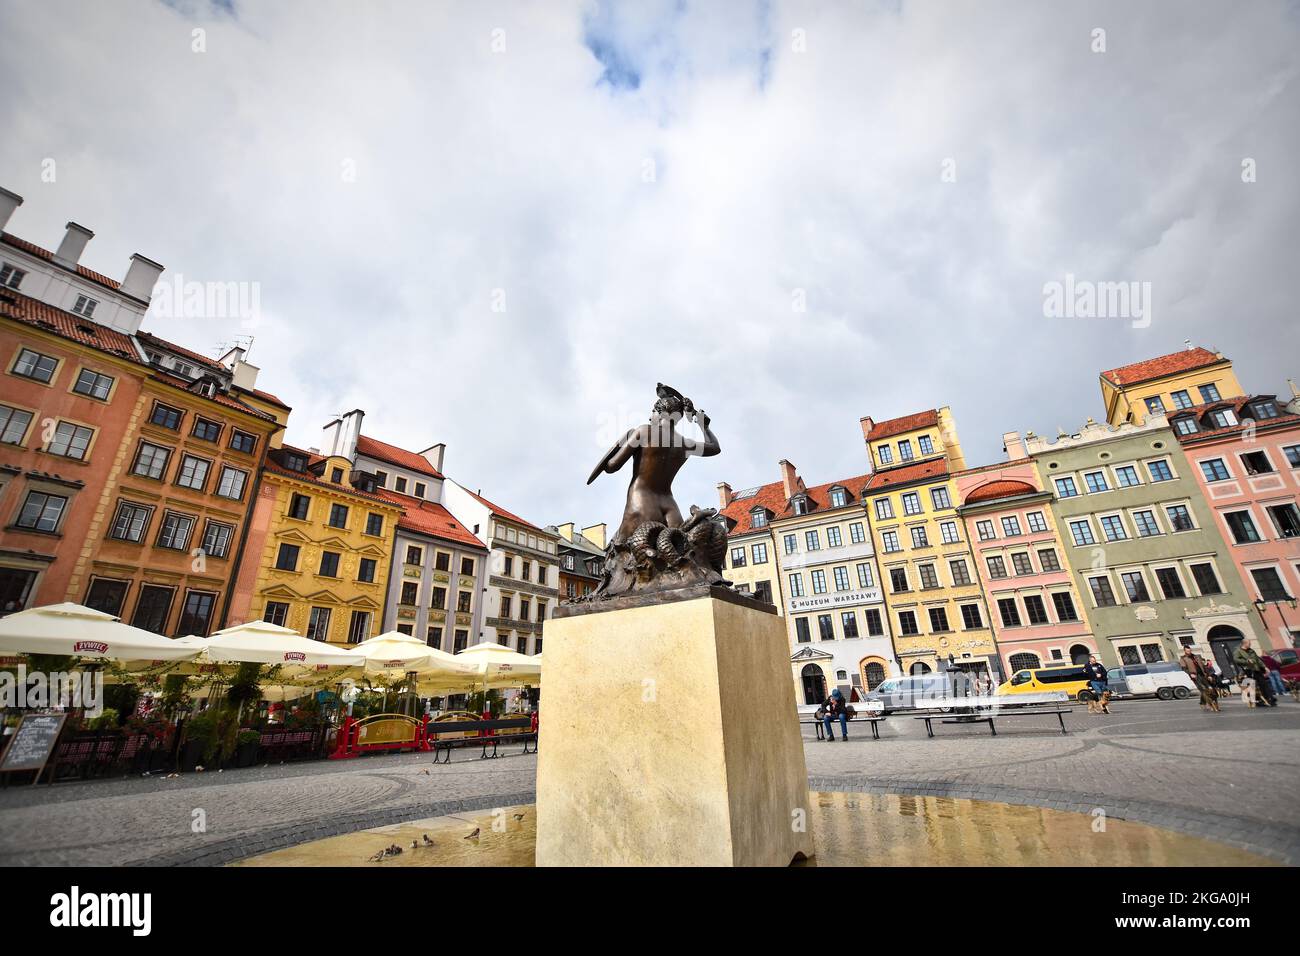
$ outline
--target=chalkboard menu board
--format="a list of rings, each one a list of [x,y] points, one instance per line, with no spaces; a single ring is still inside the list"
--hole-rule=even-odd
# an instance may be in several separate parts
[[[35,770],[39,775],[55,746],[66,718],[64,714],[25,715],[9,742],[0,761],[0,772],[29,771]]]

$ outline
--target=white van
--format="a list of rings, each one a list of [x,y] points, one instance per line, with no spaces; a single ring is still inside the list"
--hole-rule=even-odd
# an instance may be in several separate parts
[[[1136,664],[1110,669],[1108,673],[1109,688],[1113,697],[1156,697],[1161,700],[1184,699],[1198,693],[1195,684],[1176,662],[1157,662],[1146,664]]]

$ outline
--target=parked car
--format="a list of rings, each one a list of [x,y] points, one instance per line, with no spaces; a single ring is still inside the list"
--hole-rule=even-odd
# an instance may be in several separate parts
[[[1266,665],[1271,669],[1279,671],[1284,679],[1291,680],[1300,680],[1300,650],[1293,648],[1283,648],[1283,649],[1271,651],[1262,658]]]
[[[1083,665],[1075,664],[1061,664],[1020,670],[997,688],[996,695],[1037,694],[1055,691],[1065,692],[1070,698],[1085,701],[1092,699],[1092,693],[1089,687],[1089,679]]]
[[[1108,673],[1109,687],[1113,697],[1131,697],[1154,696],[1161,700],[1184,699],[1197,692],[1195,684],[1176,662],[1158,662],[1130,665],[1110,669]]]
[[[946,676],[939,674],[911,675],[887,679],[863,696],[861,709],[870,714],[888,714],[895,710],[932,707],[947,711],[961,703],[962,698],[956,694],[952,681]]]

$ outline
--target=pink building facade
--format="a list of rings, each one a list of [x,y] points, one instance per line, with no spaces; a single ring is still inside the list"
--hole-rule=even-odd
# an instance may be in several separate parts
[[[1194,406],[1168,416],[1218,524],[1254,605],[1253,612],[1272,649],[1300,646],[1300,434],[1300,398],[1283,408],[1272,395],[1255,395]]]
[[[965,471],[955,476],[960,505],[958,511],[964,522],[989,610],[999,656],[1008,676],[1026,668],[1083,660],[1098,650],[1086,616],[1084,601],[1080,601],[1050,507],[1053,496],[1042,489],[1033,462],[1026,457],[1018,435],[1007,435],[1010,462]]]

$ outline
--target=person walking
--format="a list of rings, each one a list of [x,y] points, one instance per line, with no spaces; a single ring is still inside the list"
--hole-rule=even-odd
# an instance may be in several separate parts
[[[847,723],[848,719],[846,706],[841,692],[838,688],[833,690],[831,696],[825,703],[825,713],[823,721],[828,741],[834,741],[833,723],[837,718],[840,723],[843,740],[847,740]]]
[[[1096,655],[1090,655],[1088,664],[1084,668],[1090,687],[1096,701],[1103,701],[1104,696],[1108,691],[1108,671],[1100,662]],[[1109,713],[1109,709],[1103,709],[1102,712]]]
[[[1254,682],[1254,689],[1259,698],[1270,707],[1277,707],[1277,701],[1266,674],[1267,669],[1263,662],[1253,649],[1250,639],[1244,639],[1233,655],[1233,662],[1245,675]]]
[[[1200,707],[1214,712],[1221,712],[1218,700],[1218,683],[1215,676],[1203,659],[1198,657],[1190,646],[1184,647],[1179,662],[1180,666],[1197,687],[1200,697]]]

